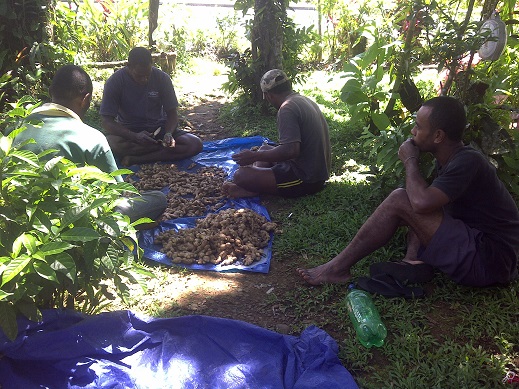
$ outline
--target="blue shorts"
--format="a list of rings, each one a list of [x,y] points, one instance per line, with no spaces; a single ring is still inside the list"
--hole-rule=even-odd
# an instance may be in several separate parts
[[[288,163],[277,163],[271,168],[274,174],[276,181],[278,193],[281,197],[292,198],[299,197],[316,193],[323,189],[325,185],[325,181],[321,181],[314,183],[307,183],[298,178],[292,168]]]
[[[453,218],[445,213],[442,222],[426,248],[421,248],[418,258],[445,273],[455,282],[462,285],[480,287],[507,283],[517,276],[517,260],[513,251],[501,243],[487,238],[482,232],[466,225],[463,221]]]

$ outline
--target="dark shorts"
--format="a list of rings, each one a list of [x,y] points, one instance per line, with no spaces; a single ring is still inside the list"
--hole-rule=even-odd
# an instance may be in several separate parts
[[[307,183],[298,178],[289,164],[283,163],[273,165],[272,170],[275,176],[277,186],[278,194],[283,197],[290,198],[300,197],[306,195],[315,194],[324,188],[325,181],[322,181],[314,183]]]
[[[517,272],[517,260],[514,261],[515,253],[509,251],[505,246],[498,242],[486,238],[481,231],[469,227],[463,222],[445,214],[442,223],[434,235],[429,245],[421,250],[419,254],[419,259],[433,266],[446,274],[458,284],[470,286],[487,286],[507,283],[515,277]]]

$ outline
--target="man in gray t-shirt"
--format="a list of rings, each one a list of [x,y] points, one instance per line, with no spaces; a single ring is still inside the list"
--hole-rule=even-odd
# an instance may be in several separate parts
[[[330,174],[331,152],[328,125],[317,104],[306,97],[300,95],[292,90],[290,82],[284,72],[278,69],[274,69],[267,72],[262,78],[260,84],[265,99],[278,109],[277,122],[279,137],[279,144],[275,146],[263,145],[256,151],[244,150],[233,155],[233,160],[241,166],[234,174],[233,181],[224,183],[223,191],[230,197],[248,197],[260,194],[271,194],[286,197],[296,197],[316,193],[322,189]]]
[[[170,77],[162,71],[152,66],[152,59],[151,54],[146,48],[136,47],[130,51],[127,66],[115,72],[107,81],[105,85],[100,110],[102,122],[109,144],[115,155],[124,166],[161,161],[169,161],[187,158],[199,153],[203,146],[201,140],[193,134],[178,129],[178,116],[177,109],[178,103]]]

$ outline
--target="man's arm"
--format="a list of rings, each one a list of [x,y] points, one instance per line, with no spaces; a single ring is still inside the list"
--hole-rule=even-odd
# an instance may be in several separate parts
[[[105,115],[101,115],[101,123],[107,134],[108,135],[113,135],[118,136],[126,140],[138,143],[157,143],[157,141],[151,137],[151,134],[145,131],[138,132],[134,132],[130,130],[115,120],[115,117]]]
[[[178,125],[178,115],[177,108],[175,107],[165,112],[167,113],[167,120],[165,126],[165,134],[163,139],[165,146],[171,147],[175,147],[175,141],[172,134],[173,134]]]
[[[440,209],[450,201],[448,197],[444,192],[437,188],[429,186],[422,176],[420,172],[417,158],[412,158],[405,161],[406,177],[406,190],[412,207],[415,212],[419,214],[425,214]]]
[[[296,158],[300,155],[300,142],[292,142],[292,143],[282,144],[267,150],[261,150],[256,151],[246,150],[237,153],[232,156],[233,160],[241,166],[245,166],[253,164],[255,162],[269,162],[271,163],[280,162]]]
[[[403,163],[406,171],[406,189],[409,200],[413,209],[416,213],[423,214],[432,212],[441,209],[444,205],[448,204],[450,200],[444,192],[437,188],[429,186],[424,178],[423,178],[419,169],[419,151],[410,138],[401,145],[399,152],[399,156]]]

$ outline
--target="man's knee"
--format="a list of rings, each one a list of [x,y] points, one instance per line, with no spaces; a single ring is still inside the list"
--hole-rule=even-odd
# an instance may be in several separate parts
[[[409,198],[407,192],[404,188],[398,188],[394,190],[393,190],[388,197],[390,197],[394,199],[394,201],[401,202],[409,202]]]
[[[203,143],[199,137],[193,136],[192,145],[192,150],[193,155],[199,154],[203,149]]]
[[[199,153],[203,150],[203,143],[200,138],[192,134],[184,134],[177,138],[176,137],[176,142],[184,146],[187,154],[191,156],[195,155]]]
[[[404,188],[399,188],[392,191],[386,198],[382,204],[389,208],[393,209],[397,211],[409,211],[412,209],[407,192]]]
[[[251,170],[246,167],[241,167],[237,170],[236,170],[233,176],[233,182],[237,185],[243,187],[243,186],[247,186],[248,180],[250,176],[250,171]]]

